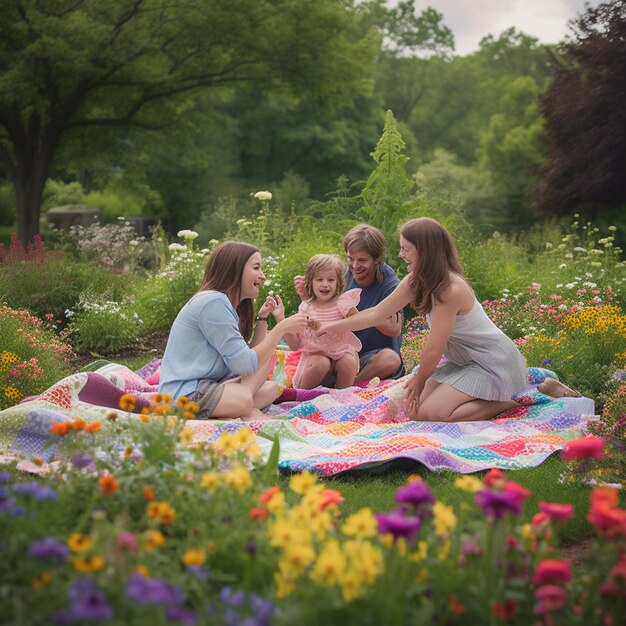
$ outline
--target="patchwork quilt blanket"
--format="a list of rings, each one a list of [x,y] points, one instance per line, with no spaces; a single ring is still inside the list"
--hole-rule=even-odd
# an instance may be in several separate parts
[[[356,470],[381,471],[397,462],[420,464],[433,471],[446,470],[468,473],[495,467],[510,470],[536,466],[571,440],[581,436],[594,413],[594,402],[588,398],[564,398],[553,400],[537,391],[537,385],[554,372],[531,367],[528,371],[529,387],[516,398],[521,405],[491,420],[455,423],[409,421],[402,407],[404,378],[397,381],[384,381],[373,387],[353,387],[339,391],[321,387],[311,390],[286,389],[270,410],[268,420],[251,422],[208,420],[189,420],[188,424],[194,432],[194,443],[213,441],[224,431],[234,431],[247,425],[258,433],[262,451],[268,453],[276,436],[280,441],[280,467],[284,472],[311,470],[325,477]],[[148,403],[158,386],[147,383],[159,368],[159,361],[154,361],[136,373],[119,364],[105,362],[89,371],[78,372],[58,382],[40,395],[0,412],[0,454],[30,458],[37,456],[50,460],[56,452],[56,445],[49,445],[51,424],[79,417],[87,421],[103,421],[112,410],[119,410],[119,399],[125,393],[135,393],[137,412]],[[274,378],[281,380],[289,364],[285,362],[274,368]]]

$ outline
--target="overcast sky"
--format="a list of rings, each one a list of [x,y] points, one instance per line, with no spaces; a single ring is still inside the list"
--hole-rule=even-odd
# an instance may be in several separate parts
[[[416,0],[415,5],[417,13],[430,6],[443,15],[443,23],[453,31],[456,47],[456,54],[463,56],[476,50],[482,37],[489,34],[497,36],[512,26],[517,30],[537,38],[541,43],[550,44],[559,42],[569,33],[568,22],[578,14],[584,12],[585,0],[430,0]],[[602,0],[591,0],[589,4],[596,7]],[[390,0],[389,4],[395,4],[394,0]]]

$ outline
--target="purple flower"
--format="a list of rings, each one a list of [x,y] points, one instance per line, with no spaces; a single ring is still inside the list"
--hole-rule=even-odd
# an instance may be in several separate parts
[[[482,548],[474,541],[469,540],[464,542],[462,546],[462,551],[463,555],[480,555],[482,552]]]
[[[152,603],[167,606],[178,604],[184,601],[184,597],[177,588],[164,581],[157,579],[149,579],[138,573],[135,573],[129,577],[126,587],[127,596],[131,599],[141,604],[145,604]]]
[[[505,490],[503,491],[497,491],[487,488],[483,488],[476,493],[476,503],[483,509],[484,513],[498,519],[504,516],[508,511],[518,515],[521,512],[523,503],[515,492]]]
[[[187,566],[187,572],[198,579],[203,580],[207,579],[209,575],[209,570],[197,565]]]
[[[540,367],[543,367],[551,363],[553,359],[551,358],[544,358],[544,359],[541,363]]]
[[[0,501],[3,501],[7,499],[8,497],[8,492],[6,488],[0,487]]]
[[[435,504],[435,499],[426,483],[420,480],[413,480],[411,483],[398,489],[395,496],[395,502],[402,504],[409,504],[417,508],[424,504]]]
[[[71,457],[71,461],[76,468],[80,470],[84,469],[90,466],[94,467],[94,463],[92,457],[86,454],[77,453]]]
[[[33,496],[36,500],[55,499],[56,497],[56,493],[50,486],[32,482],[28,483],[18,483],[13,486],[13,492],[20,494]]]
[[[381,534],[392,534],[395,539],[403,538],[410,542],[421,525],[421,520],[416,517],[407,517],[403,515],[397,509],[388,513],[376,513],[375,517],[378,523],[378,532]]]
[[[76,598],[72,603],[72,615],[78,621],[86,621],[109,620],[113,617],[113,611],[111,607],[107,602],[104,593],[97,589],[91,589]]]
[[[33,542],[30,547],[30,556],[35,559],[47,561],[56,560],[66,560],[70,552],[69,548],[64,544],[57,541],[53,538],[49,537],[42,541]]]
[[[54,624],[61,626],[67,626],[74,623],[74,619],[72,615],[68,609],[61,609],[54,612],[51,617]]]
[[[12,476],[14,475],[9,472],[0,472],[0,484],[5,484],[13,482],[14,477]]]
[[[196,622],[196,617],[194,611],[190,608],[179,606],[172,606],[167,609],[166,614],[168,621],[181,623],[187,626],[194,626]]]
[[[274,605],[272,601],[260,597],[255,594],[250,594],[250,606],[255,616],[257,625],[260,626],[269,626],[272,615],[274,611]]]
[[[231,588],[227,586],[223,588],[220,592],[220,598],[223,604],[230,607],[238,607],[242,606],[245,600],[245,595],[243,591],[236,591]]]

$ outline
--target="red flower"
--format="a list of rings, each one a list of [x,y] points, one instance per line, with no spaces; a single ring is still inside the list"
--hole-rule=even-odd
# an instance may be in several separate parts
[[[613,537],[626,536],[626,510],[617,507],[618,501],[617,490],[609,487],[598,487],[593,489],[591,499],[591,509],[586,519],[601,532],[606,537]]]
[[[338,491],[330,489],[324,489],[320,494],[320,510],[324,511],[327,507],[334,504],[338,505],[344,502],[345,498]]]
[[[488,486],[492,486],[494,484],[505,480],[505,476],[501,469],[495,468],[491,468],[486,474],[483,479],[483,483]]]
[[[274,495],[280,492],[280,488],[278,486],[274,486],[267,489],[259,495],[259,502],[264,504],[270,501]]]
[[[533,583],[537,586],[553,583],[567,583],[572,580],[571,561],[567,560],[545,559],[539,563],[537,568],[533,577]]]
[[[569,519],[574,518],[574,509],[573,505],[569,504],[549,503],[541,501],[539,504],[540,510],[552,520],[564,523]]]
[[[154,500],[155,496],[154,491],[151,487],[148,486],[144,486],[142,490],[142,494],[144,498],[147,502],[150,502]]]
[[[531,520],[531,525],[535,528],[541,528],[549,522],[550,518],[547,514],[543,512],[539,512],[534,515]]]
[[[567,461],[587,459],[590,458],[601,458],[605,444],[605,440],[599,437],[592,436],[588,436],[572,441],[568,442],[562,450],[561,454],[563,459]]]
[[[507,621],[511,620],[514,616],[516,612],[516,605],[515,601],[511,600],[507,600],[503,603],[497,602],[493,605],[492,610],[495,617],[499,620],[503,621]]]
[[[254,507],[249,511],[248,515],[249,519],[254,520],[263,520],[267,518],[268,514],[267,509],[260,507]]]

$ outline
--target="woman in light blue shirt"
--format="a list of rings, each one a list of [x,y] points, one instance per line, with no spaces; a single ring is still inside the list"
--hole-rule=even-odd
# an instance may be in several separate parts
[[[159,391],[170,395],[175,399],[184,396],[200,405],[197,417],[257,419],[267,417],[260,411],[278,397],[278,384],[267,381],[270,359],[284,333],[302,331],[307,326],[306,317],[297,315],[284,319],[284,307],[279,296],[269,296],[260,308],[258,316],[254,319],[254,301],[265,278],[261,268],[261,254],[255,246],[241,242],[228,241],[223,243],[210,255],[199,291],[183,306],[172,326],[161,366]],[[268,333],[267,322],[270,311],[278,322]],[[256,325],[251,343],[254,320]]]

